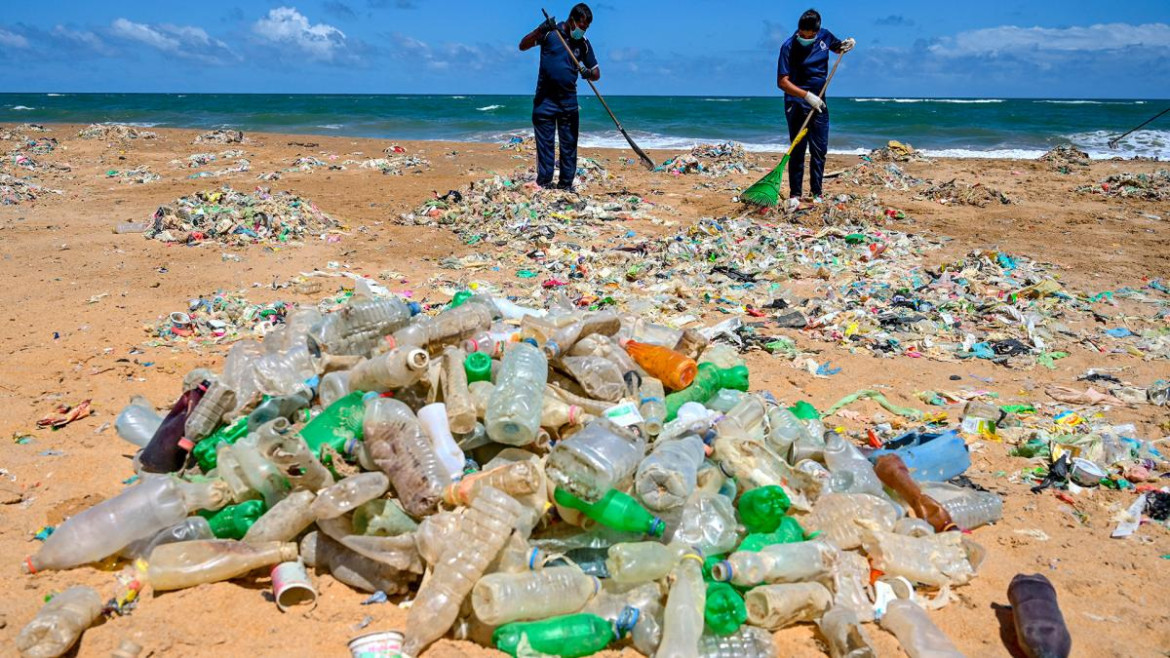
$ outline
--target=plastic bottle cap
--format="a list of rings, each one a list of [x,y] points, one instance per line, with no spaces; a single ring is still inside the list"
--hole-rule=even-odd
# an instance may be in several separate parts
[[[421,313],[421,304],[412,301],[407,303],[408,308],[412,317]]]
[[[665,528],[665,523],[662,519],[655,517],[650,524],[650,529],[649,533],[651,536],[658,537],[663,535]]]

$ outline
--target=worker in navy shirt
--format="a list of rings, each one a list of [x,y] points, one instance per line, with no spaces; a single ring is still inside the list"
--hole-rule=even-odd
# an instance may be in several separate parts
[[[811,8],[800,17],[797,32],[782,44],[778,61],[777,86],[785,92],[785,113],[791,141],[795,139],[808,114],[815,112],[805,139],[793,150],[789,165],[790,198],[800,198],[802,194],[806,148],[811,153],[810,192],[818,203],[823,195],[822,183],[829,136],[829,110],[824,98],[818,96],[826,82],[829,66],[829,52],[840,53],[848,52],[855,44],[853,39],[838,40],[832,33],[821,27],[821,15]]]
[[[537,154],[537,184],[544,188],[551,187],[556,159],[556,138],[560,140],[560,172],[557,185],[559,189],[572,190],[576,169],[579,126],[579,109],[577,97],[577,75],[591,81],[600,80],[600,69],[592,46],[584,36],[593,19],[592,11],[585,3],[573,6],[567,21],[558,24],[551,18],[523,38],[518,48],[523,52],[540,45],[540,65],[532,117],[535,134]],[[580,66],[574,64],[574,60],[565,49],[566,42]],[[557,36],[554,31],[559,32],[564,41]]]

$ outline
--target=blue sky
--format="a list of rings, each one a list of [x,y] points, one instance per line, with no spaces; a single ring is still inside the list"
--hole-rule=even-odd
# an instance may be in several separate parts
[[[539,21],[540,2],[465,0],[333,0],[154,2],[135,0],[38,2],[6,0],[0,23],[0,91],[408,93],[529,93],[534,86],[537,54],[517,52],[518,39]],[[1009,3],[911,2],[845,2],[815,2],[833,33],[857,38],[859,48],[846,58],[835,86],[837,95],[874,96],[1054,97],[1123,97],[1164,98],[1170,96],[1170,1],[1134,0],[1121,4],[1048,0]],[[756,0],[675,0],[668,2],[606,0],[593,3],[596,19],[589,35],[598,50],[607,93],[773,95],[778,45],[791,34],[806,4]],[[573,3],[545,0],[550,11],[563,18]]]

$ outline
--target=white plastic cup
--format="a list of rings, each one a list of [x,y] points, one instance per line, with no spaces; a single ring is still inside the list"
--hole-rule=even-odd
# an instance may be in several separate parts
[[[457,445],[451,432],[445,403],[433,403],[419,409],[417,416],[425,432],[430,439],[437,455],[442,464],[452,478],[457,478],[462,475],[465,462],[464,452]]]
[[[272,568],[271,575],[274,600],[279,609],[283,612],[287,612],[289,608],[299,605],[308,604],[310,608],[315,607],[318,596],[302,561],[290,561],[278,564]]]
[[[397,631],[383,631],[363,635],[351,640],[348,645],[352,658],[405,658],[402,649],[404,641],[404,635]]]

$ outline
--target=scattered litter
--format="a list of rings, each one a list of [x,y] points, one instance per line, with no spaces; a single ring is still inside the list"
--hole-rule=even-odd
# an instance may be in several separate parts
[[[157,139],[157,133],[122,124],[92,124],[79,132],[77,136],[83,139],[116,139],[120,140],[149,139]]]
[[[267,188],[258,188],[251,194],[237,191],[227,185],[218,190],[209,190],[178,199],[170,205],[161,206],[152,217],[153,224],[146,232],[146,237],[166,242],[196,243],[208,240],[234,245],[257,244],[277,244],[301,241],[337,229],[340,223],[318,209],[315,204],[288,192],[273,193]]]
[[[194,140],[193,144],[208,143],[228,144],[239,143],[243,143],[245,140],[243,132],[238,130],[222,129],[212,130],[198,135]]]

